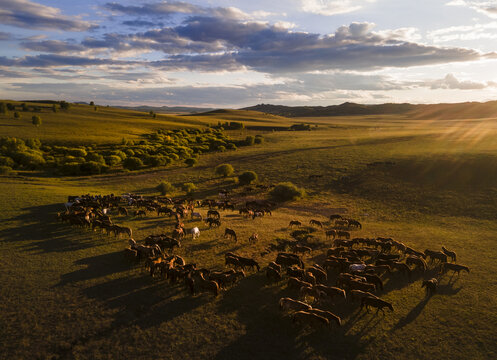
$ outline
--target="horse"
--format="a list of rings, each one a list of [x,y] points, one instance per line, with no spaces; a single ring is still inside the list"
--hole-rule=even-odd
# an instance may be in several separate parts
[[[340,238],[350,239],[350,233],[346,231],[337,231],[337,237]]]
[[[305,311],[299,311],[294,314],[294,315],[292,319],[293,322],[303,323],[307,323],[313,326],[329,326],[330,324],[329,320],[326,318],[317,314]]]
[[[431,258],[431,262],[433,262],[435,259],[440,261],[441,263],[443,262],[447,262],[447,255],[440,251],[433,251],[431,250],[427,249],[423,252],[426,256]]]
[[[331,221],[335,221],[343,218],[342,217],[342,216],[337,214],[333,214],[329,216],[329,220]]]
[[[238,259],[240,263],[242,266],[243,267],[247,266],[252,268],[256,267],[258,272],[259,270],[260,272],[260,267],[259,265],[254,259],[242,257],[239,256]]]
[[[305,246],[297,244],[294,247],[293,252],[295,253],[299,253],[306,254],[304,253],[310,254],[312,250],[310,247]]]
[[[347,228],[349,225],[349,221],[345,219],[340,219],[342,220],[336,220],[335,222],[335,226]]]
[[[179,227],[181,228],[175,228],[172,233],[172,237],[176,239],[180,239],[184,237],[184,232],[183,228]]]
[[[200,232],[198,227],[195,227],[191,229],[190,232],[192,236],[192,239],[198,238],[200,236]]]
[[[406,258],[406,264],[409,265],[414,265],[417,267],[421,268],[422,271],[425,272],[427,268],[427,265],[424,259],[420,257],[412,255],[411,255]]]
[[[341,326],[342,322],[340,317],[336,315],[329,311],[320,310],[320,309],[313,308],[307,311],[309,312],[309,313],[318,315],[323,317],[327,319],[330,323],[333,322],[337,323],[338,326]]]
[[[369,292],[367,292],[359,290],[351,290],[350,293],[350,297],[349,297],[352,301],[356,299],[359,299],[361,302],[363,297],[369,297],[378,298],[377,296]]]
[[[368,313],[369,311],[369,306],[377,308],[377,314],[380,309],[384,314],[384,309],[385,307],[389,309],[393,312],[394,310],[392,304],[383,300],[379,298],[367,297],[363,297],[361,300],[361,309],[365,306]]]
[[[425,280],[423,281],[421,287],[426,287],[427,293],[429,296],[433,295],[436,291],[438,283],[438,280],[435,278],[431,278],[433,279]]]
[[[462,265],[445,262],[444,262],[442,263],[441,264],[441,271],[439,272],[443,273],[449,270],[453,270],[455,274],[457,271],[458,276],[460,275],[460,271],[465,270],[468,274],[470,271],[469,267]]]
[[[118,209],[118,215],[122,215],[127,216],[128,214],[128,212],[126,208],[125,207],[119,206]]]
[[[195,218],[199,219],[201,222],[203,218],[202,215],[198,212],[193,212],[192,210],[191,215],[191,219],[193,220]]]
[[[277,281],[281,281],[282,279],[281,273],[275,268],[271,267],[267,266],[269,267],[266,270],[266,275],[268,279],[273,279]]]
[[[236,243],[237,241],[237,236],[234,230],[229,228],[226,228],[225,230],[224,237],[230,237],[230,238],[235,240]]]
[[[361,229],[362,229],[362,224],[358,221],[353,219],[349,219],[348,222],[348,227],[355,227]]]
[[[309,225],[315,225],[320,227],[323,228],[323,225],[321,221],[313,219],[311,219],[309,223],[311,224]]]
[[[342,288],[328,286],[319,284],[314,286],[320,291],[323,292],[331,298],[332,298],[336,296],[343,297],[344,301],[346,298],[346,294],[345,290],[341,289]]]
[[[207,216],[209,217],[213,217],[219,219],[220,219],[220,213],[216,210],[208,210]]]
[[[204,221],[209,225],[209,229],[210,228],[214,226],[215,227],[219,227],[221,224],[220,220],[215,218],[208,218]]]
[[[325,283],[327,280],[327,273],[322,269],[316,267],[316,266],[312,266],[308,268],[307,271],[313,274],[317,281],[317,282],[321,283]]]
[[[443,246],[442,247],[442,252],[448,257],[450,257],[452,262],[456,262],[456,253],[447,249]]]
[[[303,302],[286,297],[287,298],[280,298],[279,303],[280,310],[285,311],[294,310],[292,311],[309,310],[313,307]]]
[[[289,224],[289,227],[293,227],[294,225],[296,226],[300,226],[303,224],[300,221],[296,220],[291,220]]]
[[[253,233],[249,238],[249,240],[248,238],[249,243],[256,243],[259,239],[258,235],[257,233]]]
[[[333,229],[325,231],[326,239],[328,239],[332,237],[334,239],[335,239],[337,235],[337,231]]]

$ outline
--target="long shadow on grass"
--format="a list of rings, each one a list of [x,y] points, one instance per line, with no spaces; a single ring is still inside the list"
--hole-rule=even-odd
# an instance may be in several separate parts
[[[0,231],[0,237],[3,241],[19,243],[23,249],[27,251],[52,252],[64,252],[78,250],[98,246],[100,240],[94,238],[89,230],[76,227],[56,221],[56,213],[64,208],[62,204],[51,204],[46,205],[24,208],[24,213],[11,220],[22,224],[21,226],[13,227],[9,227]]]
[[[126,261],[122,251],[117,251],[110,253],[104,254],[81,259],[75,262],[76,265],[85,265],[85,268],[61,275],[61,281],[55,286],[60,286],[93,279],[110,275],[130,270],[130,265],[128,261]]]
[[[243,324],[246,330],[245,334],[226,346],[216,355],[215,359],[267,359],[271,358],[300,359],[318,355],[325,358],[354,358],[362,352],[367,344],[366,340],[362,340],[363,335],[373,329],[378,319],[372,318],[360,331],[351,333],[347,327],[337,329],[335,325],[332,329],[323,328],[314,330],[293,324],[290,316],[285,316],[279,309],[278,302],[281,297],[290,296],[295,297],[292,291],[286,288],[269,284],[267,279],[261,275],[252,275],[243,280],[235,287],[224,293],[219,305],[219,313],[236,313],[239,321]]]

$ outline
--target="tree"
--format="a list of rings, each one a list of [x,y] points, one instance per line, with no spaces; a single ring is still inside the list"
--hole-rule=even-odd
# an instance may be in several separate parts
[[[70,108],[70,104],[69,103],[65,101],[61,101],[60,104],[60,108],[64,110],[68,110]]]
[[[32,117],[32,124],[38,127],[39,126],[42,124],[42,120],[41,120],[40,116],[34,115]]]
[[[94,106],[94,104],[95,106],[94,101],[92,101],[88,104],[91,106]]]
[[[227,177],[233,174],[234,173],[234,169],[232,165],[228,164],[219,164],[215,169],[215,174],[225,177]]]
[[[282,202],[296,199],[305,196],[305,191],[299,188],[291,182],[284,182],[278,184],[270,191],[270,195],[277,201],[282,201]]]
[[[5,103],[3,102],[1,102],[0,105],[0,114],[2,114],[6,115],[7,113],[7,107]]]
[[[27,111],[29,110],[26,104],[27,103],[22,103],[21,106],[22,111],[26,112]]]
[[[174,186],[170,183],[165,181],[163,181],[155,188],[164,196],[170,194],[175,190]]]
[[[254,145],[255,141],[255,138],[256,137],[248,135],[250,136],[247,136],[245,140],[245,144],[248,146]]]
[[[252,171],[247,171],[238,176],[239,184],[243,185],[247,185],[257,180],[258,177],[256,173]]]
[[[8,110],[11,111],[15,111],[15,105],[14,105],[11,103],[7,103],[6,105]]]
[[[141,159],[136,157],[131,156],[131,157],[126,158],[123,162],[123,167],[130,170],[135,170],[140,168],[143,167],[143,163]]]
[[[185,194],[191,195],[197,188],[194,184],[190,182],[191,183],[185,183],[181,185],[181,189],[187,193]]]
[[[16,111],[15,113],[14,111],[14,118],[16,119],[20,119],[21,118],[21,114],[20,113]]]
[[[198,162],[196,158],[189,158],[185,160],[185,163],[190,167],[194,166],[197,162]]]

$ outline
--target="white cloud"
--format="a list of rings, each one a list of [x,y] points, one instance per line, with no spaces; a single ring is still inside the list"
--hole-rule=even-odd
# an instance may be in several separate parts
[[[301,0],[301,7],[304,12],[328,16],[340,14],[348,13],[359,10],[366,4],[375,2],[377,0]]]
[[[496,21],[485,24],[479,24],[463,26],[454,26],[446,28],[435,30],[428,33],[427,36],[428,38],[437,43],[443,42],[472,40],[489,39],[497,39],[497,23]]]
[[[478,12],[486,15],[492,18],[497,18],[497,1],[493,0],[487,1],[489,0],[452,0],[445,4],[451,6],[461,6],[470,8]]]

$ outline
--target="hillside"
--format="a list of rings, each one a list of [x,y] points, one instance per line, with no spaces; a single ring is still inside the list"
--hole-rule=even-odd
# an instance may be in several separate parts
[[[497,100],[483,103],[475,102],[444,104],[422,104],[418,105],[405,103],[399,104],[390,103],[374,105],[366,105],[347,102],[339,105],[324,106],[290,106],[263,104],[245,108],[242,110],[249,110],[289,117],[312,117],[372,115],[405,115],[411,118],[418,119],[447,119],[482,118],[497,117]]]

